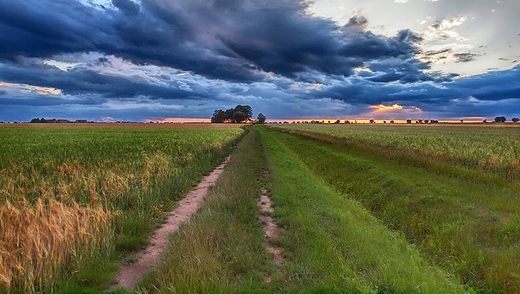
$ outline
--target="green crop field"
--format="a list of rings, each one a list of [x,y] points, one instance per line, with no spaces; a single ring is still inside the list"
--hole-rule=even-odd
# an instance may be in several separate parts
[[[301,132],[308,132],[322,134],[364,144],[377,145],[389,150],[393,149],[396,153],[415,154],[426,157],[430,157],[450,163],[491,172],[512,179],[520,180],[520,125],[490,124],[468,124],[464,125],[436,124],[432,125],[402,124],[395,125],[391,124],[384,125],[380,124],[367,125],[357,124],[344,125],[328,124],[287,124],[275,126],[281,128]]]
[[[122,263],[135,261],[130,253],[147,245],[147,237],[179,198],[228,155],[232,156],[216,186],[211,189],[198,213],[170,237],[170,243],[161,256],[161,262],[138,282],[138,293],[520,293],[520,188],[519,161],[520,129],[515,125],[313,125],[301,124],[237,127],[231,124],[169,126],[141,125],[93,125],[87,126],[0,126],[0,232],[0,291],[58,293],[82,292],[99,293],[105,291]],[[263,192],[271,198],[274,211],[269,213],[280,231],[276,237],[266,237],[257,204]],[[274,244],[280,251],[281,260],[276,260],[265,244]],[[119,288],[114,293],[127,293]]]
[[[99,280],[111,278],[104,273],[114,267],[107,260],[115,260],[125,253],[145,247],[149,232],[164,219],[163,212],[172,208],[173,201],[179,199],[208,172],[221,163],[243,132],[240,128],[212,128],[205,126],[186,125],[182,127],[171,125],[113,125],[56,126],[42,125],[7,126],[0,127],[0,262],[0,293],[9,289],[15,292],[51,291],[69,279],[81,283],[104,285]]]
[[[479,291],[513,293],[520,291],[520,200],[520,188],[518,171],[520,138],[518,127],[474,126],[383,126],[363,125],[359,126],[343,125],[292,125],[273,128],[284,131],[285,135],[275,132],[282,142],[298,156],[313,173],[350,199],[358,201],[389,228],[402,233],[421,253],[431,264],[440,266],[467,286]]]

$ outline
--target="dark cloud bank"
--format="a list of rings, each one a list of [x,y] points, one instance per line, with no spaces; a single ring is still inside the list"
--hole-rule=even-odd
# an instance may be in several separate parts
[[[98,117],[112,114],[127,119],[137,120],[177,116],[210,116],[213,110],[238,104],[248,104],[272,117],[288,118],[306,116],[355,116],[366,111],[369,105],[384,103],[420,106],[422,110],[441,117],[515,115],[512,109],[520,107],[519,67],[506,71],[461,78],[454,74],[431,73],[429,64],[416,59],[417,44],[422,41],[420,36],[405,28],[393,37],[378,36],[365,29],[369,20],[356,15],[344,26],[306,13],[307,2],[289,0],[273,1],[221,0],[144,0],[138,3],[127,0],[113,0],[111,5],[86,5],[70,0],[0,0],[0,81],[6,84],[18,84],[61,89],[60,97],[51,98],[32,92],[22,97],[5,90],[0,91],[0,104],[4,106],[0,119],[27,119],[36,114],[60,116],[60,106],[65,106],[64,111],[77,111],[78,116]],[[83,64],[66,71],[44,63],[47,58]],[[463,62],[475,62],[475,56],[469,53],[459,58]],[[96,54],[102,56],[86,63],[85,58]],[[112,61],[124,63],[124,67],[115,67]],[[150,67],[161,73],[158,77],[151,73]],[[133,107],[123,107],[127,102]]]

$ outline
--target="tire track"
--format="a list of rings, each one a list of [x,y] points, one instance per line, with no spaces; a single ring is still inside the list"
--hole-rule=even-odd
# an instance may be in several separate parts
[[[134,263],[124,265],[116,276],[117,282],[109,287],[109,291],[121,288],[132,291],[135,285],[145,272],[152,268],[157,263],[159,255],[166,247],[168,243],[168,236],[178,230],[180,225],[188,221],[192,215],[197,211],[208,192],[208,189],[215,184],[222,172],[225,166],[229,162],[230,156],[225,161],[207,176],[193,189],[189,192],[185,198],[177,202],[178,206],[174,210],[170,212],[166,223],[153,232],[150,238],[150,244],[147,248],[136,253],[138,261]]]
[[[273,254],[273,261],[278,267],[284,262],[284,258],[282,254],[282,248],[274,244],[272,240],[278,237],[279,232],[279,228],[274,221],[270,214],[274,212],[272,205],[272,201],[269,196],[266,188],[262,185],[260,201],[259,199],[258,204],[261,213],[259,219],[265,224],[263,228],[264,236],[263,243],[267,250],[269,252]],[[271,283],[271,277],[270,275],[265,278],[266,283]],[[268,178],[268,172],[266,171],[263,176],[264,178]],[[279,272],[281,270],[278,268]]]

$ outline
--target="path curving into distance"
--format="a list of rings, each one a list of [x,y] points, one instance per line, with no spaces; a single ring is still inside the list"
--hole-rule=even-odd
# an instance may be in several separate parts
[[[196,212],[202,203],[204,198],[207,194],[209,188],[215,184],[222,172],[231,157],[227,157],[225,161],[207,176],[193,189],[189,192],[185,198],[177,202],[178,206],[174,210],[170,212],[167,221],[150,236],[150,244],[147,248],[136,253],[138,261],[134,263],[124,265],[116,276],[117,283],[110,286],[109,291],[121,288],[132,291],[135,285],[142,275],[156,264],[159,256],[162,251],[168,245],[168,236],[179,229],[180,225],[189,220],[192,214]]]

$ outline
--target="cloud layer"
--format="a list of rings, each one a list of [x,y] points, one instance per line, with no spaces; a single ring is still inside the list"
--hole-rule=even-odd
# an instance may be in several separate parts
[[[426,35],[404,28],[392,36],[376,35],[367,29],[370,20],[355,13],[345,25],[309,13],[309,2],[291,0],[265,1],[231,0],[145,0],[141,1],[117,0],[103,4],[87,3],[69,0],[0,1],[0,104],[3,108],[0,120],[27,120],[33,117],[61,117],[99,120],[108,116],[123,120],[161,119],[167,117],[209,117],[214,109],[231,107],[237,104],[247,104],[271,118],[380,116],[371,106],[380,104],[414,106],[415,112],[394,112],[392,116],[420,116],[424,118],[508,115],[515,115],[512,109],[520,107],[519,67],[463,78],[454,73],[440,73],[431,70],[431,61],[446,52],[440,51],[425,52],[419,48]],[[433,32],[455,25],[461,19],[450,19],[431,26]],[[460,63],[473,62],[475,55],[468,52],[455,55]]]

